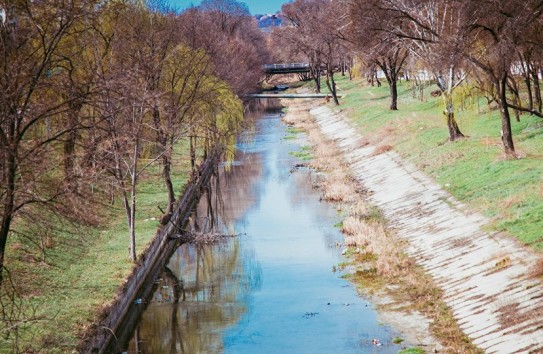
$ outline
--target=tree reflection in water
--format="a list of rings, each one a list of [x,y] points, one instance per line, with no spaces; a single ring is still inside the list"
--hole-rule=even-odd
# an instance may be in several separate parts
[[[252,251],[242,248],[242,239],[232,238],[214,245],[184,244],[174,253],[159,280],[151,303],[144,313],[139,325],[129,345],[128,353],[222,353],[224,348],[223,338],[225,330],[239,322],[245,313],[252,293],[260,287],[261,271]],[[226,234],[235,233],[235,224],[240,222],[250,210],[258,204],[263,171],[262,158],[259,154],[251,154],[249,161],[245,155],[243,166],[235,160],[231,164],[218,167],[218,174],[211,182],[194,213],[190,227],[191,231],[206,232],[212,230]],[[246,119],[249,124],[264,111],[278,113],[278,101],[267,100],[248,107]],[[254,143],[250,128],[241,140],[238,154],[245,154],[245,148],[251,149]]]
[[[223,351],[223,333],[228,327],[237,323],[246,311],[250,294],[260,286],[260,268],[251,252],[241,250],[241,238],[232,238],[214,245],[184,244],[173,255],[158,282],[157,289],[148,308],[145,312],[135,335],[130,344],[128,352],[151,353],[219,353]],[[210,185],[210,189],[203,198],[194,215],[190,227],[194,231],[210,231],[211,226],[219,233],[233,233],[236,221],[240,220],[258,202],[255,193],[258,188],[255,184],[260,178],[262,169],[260,159],[255,156],[252,164],[243,168],[234,164],[228,170],[220,168],[220,178],[214,178]],[[228,198],[220,197],[224,193],[228,194]]]
[[[248,300],[251,292],[260,286],[260,269],[251,257],[241,258],[239,239],[234,239],[213,246],[205,245],[182,245],[172,257],[158,284],[158,288],[150,305],[144,314],[138,332],[141,342],[137,344],[140,353],[219,353],[223,351],[223,331],[231,325],[237,323],[246,310]],[[128,352],[136,352],[136,343],[133,339]]]

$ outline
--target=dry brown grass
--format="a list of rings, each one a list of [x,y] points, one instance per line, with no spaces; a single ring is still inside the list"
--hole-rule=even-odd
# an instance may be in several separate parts
[[[330,171],[325,177],[320,186],[322,190],[323,199],[327,201],[344,203],[347,202],[354,202],[355,198],[355,194],[353,193],[354,187],[354,183],[345,172],[344,167],[338,166],[335,170],[331,170],[332,167],[328,165],[329,168],[323,171]],[[309,165],[315,168],[313,164]]]
[[[543,281],[543,257],[541,257],[537,262],[532,271],[530,275],[535,278],[541,278]]]
[[[315,123],[303,113],[298,114],[302,106],[295,102],[289,102],[289,113],[298,112],[287,118],[293,125],[306,131],[310,143],[314,149],[311,167],[320,171],[326,172],[323,180],[318,183],[325,200],[348,204],[348,215],[343,222],[342,231],[345,236],[344,245],[350,247],[358,247],[364,250],[354,256],[356,270],[351,279],[359,286],[363,285],[362,291],[382,291],[395,298],[400,307],[418,310],[432,320],[431,331],[443,343],[446,352],[457,353],[480,353],[461,331],[450,310],[443,302],[442,293],[433,282],[432,278],[416,265],[415,261],[404,254],[403,243],[387,229],[386,220],[367,201],[360,185],[354,180],[348,167],[342,159],[338,149],[333,142],[328,141],[323,137]],[[386,141],[394,132],[395,127],[385,127],[379,133],[364,141],[364,145],[380,143],[380,154],[393,148]],[[396,290],[387,290],[386,284],[395,285]],[[305,109],[311,106],[306,104]],[[297,114],[301,119],[296,119]]]
[[[502,201],[502,205],[504,209],[508,209],[517,204],[520,202],[520,197],[518,196],[509,196]]]
[[[390,145],[386,144],[381,144],[383,145],[379,145],[372,154],[372,156],[374,156],[382,154],[387,152],[393,149],[394,148]]]
[[[398,128],[390,123],[380,128],[368,135],[364,136],[363,142],[367,145],[380,146],[380,145],[385,146],[393,146],[396,140],[397,132]]]

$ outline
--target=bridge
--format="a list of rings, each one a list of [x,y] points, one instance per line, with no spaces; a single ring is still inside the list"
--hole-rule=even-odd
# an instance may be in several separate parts
[[[284,74],[299,73],[306,73],[310,72],[310,68],[309,64],[303,63],[288,63],[286,64],[264,64],[264,68],[266,75]]]

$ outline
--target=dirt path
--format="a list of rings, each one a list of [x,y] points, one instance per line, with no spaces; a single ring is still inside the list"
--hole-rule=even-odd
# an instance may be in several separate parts
[[[536,254],[518,245],[515,241],[501,234],[485,232],[482,228],[489,222],[483,216],[473,213],[443,190],[429,178],[401,159],[399,155],[392,151],[375,155],[375,147],[364,147],[361,135],[349,124],[348,120],[327,107],[317,107],[311,111],[325,136],[335,141],[346,156],[353,169],[356,178],[370,191],[370,201],[381,209],[398,236],[409,241],[408,251],[433,277],[445,293],[445,301],[452,309],[461,327],[477,346],[489,353],[543,353],[543,284],[532,274],[539,258]]]

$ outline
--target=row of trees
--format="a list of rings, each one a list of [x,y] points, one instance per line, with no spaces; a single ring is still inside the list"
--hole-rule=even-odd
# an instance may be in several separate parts
[[[390,109],[398,110],[396,83],[403,74],[421,71],[433,77],[442,97],[450,141],[464,137],[455,119],[454,94],[459,85],[471,85],[484,93],[490,101],[495,102],[500,111],[502,129],[501,136],[506,156],[515,157],[515,150],[511,128],[511,109],[518,120],[522,112],[543,117],[540,81],[543,67],[543,56],[541,35],[543,28],[543,5],[540,1],[460,0],[429,1],[425,0],[296,0],[282,8],[291,26],[274,32],[274,42],[280,44],[283,59],[307,60],[316,68],[321,68],[320,62],[326,63],[328,76],[333,76],[333,72],[356,57],[363,65],[363,70],[373,79],[377,70],[383,73],[390,87],[391,100]],[[330,90],[335,94],[334,87]]]
[[[34,240],[47,232],[46,220],[69,220],[79,223],[97,223],[96,211],[107,196],[120,196],[124,204],[130,237],[130,258],[136,259],[135,226],[137,183],[143,171],[152,164],[160,163],[169,198],[166,213],[172,213],[175,199],[171,173],[174,147],[181,139],[190,140],[192,166],[195,167],[198,150],[205,155],[214,149],[231,145],[243,119],[243,105],[238,96],[256,88],[262,75],[261,68],[268,55],[262,35],[245,6],[234,0],[204,0],[202,5],[179,14],[169,10],[162,1],[136,2],[132,1],[52,0],[48,1],[15,0],[0,3],[0,220],[0,286],[5,272],[4,259],[8,237],[15,232]]]

